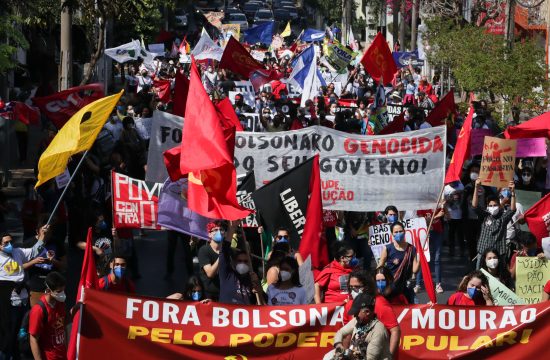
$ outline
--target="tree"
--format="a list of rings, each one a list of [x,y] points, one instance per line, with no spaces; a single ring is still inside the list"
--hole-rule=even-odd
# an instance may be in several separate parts
[[[17,66],[14,56],[18,48],[28,48],[28,43],[23,34],[19,31],[18,26],[21,21],[19,18],[13,15],[0,16],[0,33],[4,39],[0,39],[0,74],[4,74],[7,71]]]

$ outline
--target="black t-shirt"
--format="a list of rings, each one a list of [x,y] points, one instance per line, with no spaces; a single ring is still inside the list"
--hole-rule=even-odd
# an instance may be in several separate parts
[[[210,244],[206,244],[199,249],[198,256],[200,271],[200,278],[203,284],[205,292],[208,298],[215,300],[219,298],[220,289],[220,285],[219,274],[217,274],[212,278],[208,277],[203,269],[205,265],[212,265],[218,260],[219,256],[212,248]]]
[[[28,279],[27,284],[30,290],[37,292],[44,292],[46,288],[45,283],[45,279],[48,274],[53,271],[56,270],[50,262],[43,262],[45,263],[32,265],[28,270]],[[47,252],[52,250],[55,254],[54,259],[59,260],[66,255],[64,244],[61,242],[57,242],[53,240],[49,240],[44,246],[42,251],[38,255],[37,257],[47,258]],[[32,248],[36,243],[38,241],[36,237],[28,238],[24,243],[24,248]]]

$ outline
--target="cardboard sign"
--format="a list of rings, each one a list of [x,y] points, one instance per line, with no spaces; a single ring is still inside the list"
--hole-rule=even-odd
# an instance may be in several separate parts
[[[520,299],[524,300],[525,304],[534,304],[540,302],[543,289],[547,281],[550,281],[550,264],[548,260],[542,260],[535,257],[516,257],[516,293]]]
[[[481,269],[485,276],[487,277],[492,296],[494,301],[494,305],[499,306],[510,306],[524,304],[523,300],[518,297],[515,293],[503,284],[496,278],[484,269]]]
[[[68,169],[64,169],[66,170],[61,174],[55,177],[56,184],[58,189],[62,189],[67,186],[70,181],[71,174],[69,173]]]
[[[507,140],[486,136],[484,142],[482,161],[479,177],[483,185],[498,187],[507,187],[509,183],[513,179],[515,164],[517,140]]]
[[[516,156],[517,158],[536,157],[542,157],[546,156],[546,142],[544,138],[526,138],[522,139],[517,139],[517,145]],[[483,151],[484,137],[493,135],[491,129],[472,129],[471,138],[471,156],[480,155]]]

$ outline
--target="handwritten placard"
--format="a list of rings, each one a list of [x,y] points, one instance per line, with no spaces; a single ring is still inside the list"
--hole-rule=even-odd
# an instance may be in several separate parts
[[[494,305],[500,306],[504,306],[517,305],[524,304],[523,300],[518,297],[515,293],[503,284],[495,277],[485,270],[481,268],[481,270],[488,279],[489,285],[494,302]]]
[[[483,185],[498,187],[507,187],[509,183],[513,178],[516,154],[516,140],[507,140],[491,137],[485,137],[483,151],[481,166],[479,177]]]
[[[516,257],[516,293],[520,299],[523,299],[526,304],[532,304],[540,302],[543,289],[547,281],[550,280],[550,269],[548,260],[542,260],[536,257]]]

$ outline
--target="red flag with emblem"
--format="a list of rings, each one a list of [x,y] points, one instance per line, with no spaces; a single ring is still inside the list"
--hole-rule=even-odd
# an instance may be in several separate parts
[[[361,62],[372,78],[379,82],[381,78],[387,83],[392,81],[396,72],[398,70],[388,45],[385,40],[384,36],[379,32],[370,46],[365,52],[361,60]]]
[[[448,168],[445,179],[445,184],[451,183],[451,182],[459,180],[464,162],[470,155],[470,149],[471,135],[473,116],[474,110],[471,106],[469,113],[463,125],[459,134],[449,168]]]
[[[189,183],[188,188],[188,204],[190,209],[206,217],[233,220],[241,219],[249,215],[251,211],[239,205],[236,196],[236,172],[233,161],[235,134],[235,127],[224,128],[214,105],[205,91],[194,59],[191,65],[190,90],[187,100],[180,155],[180,174],[188,174]]]
[[[524,218],[532,234],[537,238],[538,245],[540,248],[542,239],[549,236],[549,230],[548,223],[550,220],[550,193],[549,193],[537,202],[528,210],[524,214]]]
[[[225,48],[218,67],[222,69],[227,69],[239,74],[246,78],[249,78],[250,74],[255,71],[264,69],[264,67],[256,60],[250,54],[233,36],[231,36]]]

